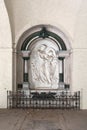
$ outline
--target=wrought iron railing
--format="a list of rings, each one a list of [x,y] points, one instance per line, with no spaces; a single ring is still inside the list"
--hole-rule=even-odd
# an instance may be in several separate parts
[[[16,92],[8,91],[7,94],[7,107],[10,108],[44,108],[42,109],[46,108],[65,109],[74,109],[79,110],[80,108],[80,91],[72,93],[70,92],[63,92],[55,93],[51,92],[47,93],[43,92],[40,93],[36,92],[31,93],[29,97],[27,94],[26,96],[24,92],[18,92],[20,91]]]

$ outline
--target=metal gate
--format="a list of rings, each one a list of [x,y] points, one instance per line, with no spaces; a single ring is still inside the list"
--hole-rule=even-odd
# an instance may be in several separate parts
[[[37,108],[41,109],[39,108],[43,109],[47,108],[51,109],[49,108],[54,109],[72,109],[79,110],[80,108],[80,91],[76,92],[63,92],[65,91],[57,93],[51,92],[48,93],[44,92],[39,93],[37,92],[31,93],[29,96],[27,95],[23,92],[18,91],[18,92],[7,91],[7,107],[11,109],[14,108]]]

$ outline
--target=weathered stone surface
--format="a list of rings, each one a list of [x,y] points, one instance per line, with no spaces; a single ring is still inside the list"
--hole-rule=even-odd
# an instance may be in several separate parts
[[[16,109],[18,110],[12,109],[14,110],[0,110],[0,130],[87,130],[87,111],[72,111],[68,110],[70,111],[62,110],[44,110],[46,109],[42,110],[36,109],[34,110],[30,109],[25,110],[21,109],[22,110]]]

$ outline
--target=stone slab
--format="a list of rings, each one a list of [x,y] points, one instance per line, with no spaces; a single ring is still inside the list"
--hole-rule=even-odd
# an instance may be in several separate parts
[[[4,109],[0,109],[0,130],[87,130],[87,110],[81,111],[66,110],[48,109],[50,110],[46,109],[42,110],[43,109],[7,109],[9,110]]]

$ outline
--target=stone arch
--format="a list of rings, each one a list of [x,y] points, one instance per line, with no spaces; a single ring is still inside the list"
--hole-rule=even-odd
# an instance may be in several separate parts
[[[63,39],[64,42],[67,48],[67,50],[71,50],[72,46],[71,48],[71,42],[68,37],[65,33],[66,32],[63,32],[60,28],[50,25],[38,25],[34,26],[28,29],[22,34],[17,42],[16,46],[14,47],[19,50],[20,50],[20,49],[22,45],[25,40],[25,39],[29,38],[30,35],[35,33],[36,32],[40,31],[43,27],[46,27],[47,30],[55,34],[57,34],[57,36],[58,36],[62,39]]]
[[[49,25],[38,25],[36,26],[35,26],[29,29],[25,32],[24,32],[20,38],[16,47],[16,53],[14,53],[14,59],[15,65],[16,67],[14,68],[15,78],[16,83],[14,86],[15,88],[15,85],[18,86],[18,85],[21,86],[23,85],[23,82],[28,82],[28,73],[24,72],[24,73],[23,75],[24,68],[26,72],[27,70],[27,69],[25,66],[23,69],[23,64],[28,64],[26,63],[27,62],[23,63],[23,58],[25,62],[26,61],[29,59],[29,53],[30,53],[28,49],[31,44],[40,39],[40,40],[43,39],[49,39],[54,42],[55,42],[59,49],[59,55],[58,53],[59,57],[58,57],[61,67],[62,65],[62,70],[60,66],[60,69],[59,78],[63,85],[63,89],[65,86],[65,84],[70,84],[70,78],[68,83],[68,79],[70,75],[69,74],[68,78],[64,78],[67,77],[65,74],[67,70],[67,69],[64,64],[64,62],[67,62],[66,64],[68,64],[68,62],[66,61],[69,61],[70,57],[71,46],[67,36],[59,29],[56,28],[56,27]],[[19,77],[21,77],[21,81],[20,79]],[[68,58],[65,58],[66,57]]]

